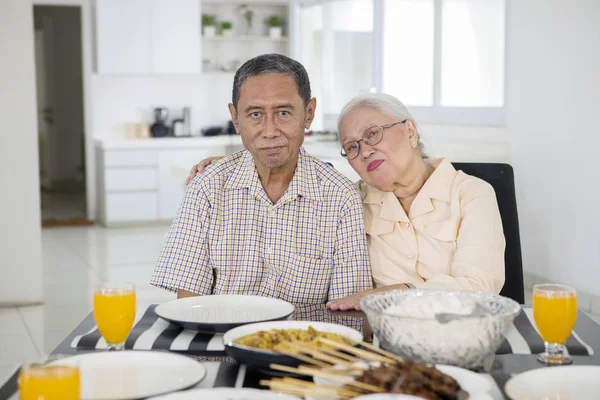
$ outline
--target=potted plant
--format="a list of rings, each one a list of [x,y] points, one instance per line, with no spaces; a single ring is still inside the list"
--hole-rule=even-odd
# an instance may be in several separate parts
[[[207,14],[203,14],[202,17],[202,23],[204,36],[208,38],[211,38],[215,37],[216,32],[215,21],[215,16],[213,15]]]
[[[231,37],[233,34],[232,27],[232,23],[229,21],[223,21],[221,24],[222,35],[227,37]]]
[[[267,24],[269,31],[269,35],[271,39],[280,39],[282,36],[282,25],[283,23],[281,17],[274,15],[266,19],[265,23]]]
[[[239,6],[239,11],[242,16],[246,21],[246,35],[252,35],[253,26],[252,25],[253,19],[255,12],[255,11],[254,7],[246,4],[243,4]]]

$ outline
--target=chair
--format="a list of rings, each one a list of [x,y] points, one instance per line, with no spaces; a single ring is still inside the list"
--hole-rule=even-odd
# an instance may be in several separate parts
[[[513,168],[509,164],[489,163],[453,163],[456,170],[461,170],[465,173],[479,178],[491,184],[495,191],[501,216],[506,243],[505,256],[505,283],[500,294],[524,305],[524,283],[517,208],[515,192]]]

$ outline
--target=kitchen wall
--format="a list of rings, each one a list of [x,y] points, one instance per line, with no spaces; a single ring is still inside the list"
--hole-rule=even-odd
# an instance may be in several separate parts
[[[600,3],[595,0],[574,0],[566,7],[564,0],[530,0],[525,2],[509,0],[507,126],[503,128],[421,124],[428,151],[435,156],[447,156],[455,161],[510,161],[515,169],[525,271],[545,275],[548,279],[570,283],[591,293],[600,294],[594,283],[600,281],[600,271],[592,268],[600,264],[600,222],[597,207],[599,173],[592,156],[597,151],[600,140],[595,128],[597,110],[600,105],[600,56],[597,50],[600,46]],[[205,125],[224,123],[228,118],[226,104],[230,101],[231,73],[177,77],[138,77],[92,76],[93,134],[97,137],[118,137],[121,123],[149,120],[151,108],[160,104],[175,108],[191,105],[194,131]]]
[[[470,150],[464,155],[475,160],[507,160],[513,165],[515,172],[524,267],[525,271],[549,281],[563,282],[591,294],[600,295],[600,269],[600,210],[597,205],[600,194],[600,169],[595,160],[600,144],[597,117],[600,106],[600,40],[600,2],[593,0],[577,0],[566,6],[563,0],[509,1],[507,124],[506,128],[422,125],[426,144],[434,155],[445,155],[464,147]],[[581,296],[582,302],[591,302],[590,296]],[[591,304],[581,304],[589,309]]]
[[[123,138],[124,123],[153,122],[152,109],[157,106],[169,107],[170,118],[181,116],[182,107],[191,106],[191,124],[193,133],[197,133],[201,128],[211,125],[223,125],[230,119],[227,105],[231,100],[231,91],[234,73],[216,73],[176,76],[119,76],[93,75],[91,81],[93,108],[93,129],[94,137],[104,139]]]
[[[2,121],[2,134],[0,134],[0,254],[2,258],[0,265],[0,305],[11,303],[34,303],[42,300],[42,289],[39,180],[37,146],[37,130],[35,84],[33,17],[31,3],[23,0],[3,0],[0,15],[0,54],[10,55],[10,62],[0,62],[0,114]]]
[[[600,295],[600,209],[600,169],[596,161],[600,145],[600,133],[598,127],[598,112],[600,104],[600,3],[596,0],[579,0],[567,2],[560,0],[510,1],[510,17],[508,119],[508,129],[511,142],[511,159],[515,169],[524,264],[526,270],[551,280],[567,283],[593,294]]]

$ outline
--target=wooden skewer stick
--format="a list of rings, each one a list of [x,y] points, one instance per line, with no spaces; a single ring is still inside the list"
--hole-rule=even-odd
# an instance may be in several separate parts
[[[359,396],[363,393],[356,392],[349,389],[343,386],[319,385],[315,383],[290,377],[285,377],[280,379],[275,378],[274,380],[279,381],[279,380],[300,386],[322,388],[324,388],[337,391],[338,393],[342,393],[346,394],[350,396]]]
[[[372,361],[378,361],[386,363],[396,363],[397,360],[377,354],[370,351],[363,350],[349,345],[323,338],[319,338],[318,340],[323,343],[327,344],[331,346],[345,351],[349,353],[357,355],[365,359]]]
[[[362,389],[369,392],[374,392],[379,393],[384,392],[384,389],[376,386],[353,380],[348,381],[347,379],[339,380],[344,377],[337,374],[333,374],[314,369],[301,366],[298,368],[294,368],[280,365],[276,364],[271,364],[270,368],[281,371],[293,373],[301,375],[316,376],[325,378]]]
[[[320,361],[314,358],[303,355],[297,352],[289,351],[284,350],[280,344],[275,350],[279,353],[284,354],[302,361],[309,364],[324,368],[328,368],[331,367],[331,364]]]
[[[258,382],[264,386],[266,386],[275,391],[298,395],[305,396],[313,396],[318,395],[318,397],[322,399],[324,397],[334,399],[347,399],[356,396],[336,390],[339,388],[330,388],[322,387],[313,383],[305,382],[309,385],[301,385],[280,381],[272,380],[270,381],[262,380]]]
[[[343,359],[325,354],[318,350],[311,347],[305,346],[298,343],[288,342],[284,344],[293,349],[309,354],[318,360],[322,360],[333,364],[337,364],[342,365],[349,369],[363,371],[363,369]]]
[[[356,356],[352,356],[342,352],[327,348],[321,348],[317,347],[313,344],[308,344],[307,347],[311,347],[326,354],[346,360],[353,363],[354,362],[358,361],[358,359]]]
[[[402,363],[405,361],[402,357],[390,352],[377,347],[369,343],[362,341],[361,342],[357,342],[355,343],[380,354],[386,357],[391,358],[398,361]]]

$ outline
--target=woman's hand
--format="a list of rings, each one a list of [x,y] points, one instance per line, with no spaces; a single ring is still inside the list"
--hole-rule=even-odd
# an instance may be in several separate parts
[[[216,157],[209,157],[204,159],[197,164],[192,167],[188,176],[185,181],[185,185],[188,185],[194,177],[199,175],[212,163],[222,158],[224,158],[224,156],[218,156]]]
[[[326,306],[333,311],[342,310],[340,311],[355,310],[361,310],[360,305],[360,300],[364,297],[374,292],[371,290],[364,290],[352,295],[341,298],[327,302]]]
[[[397,284],[384,287],[368,290],[361,291],[353,295],[348,296],[338,299],[327,302],[326,306],[333,311],[342,310],[340,311],[353,310],[357,310],[361,311],[360,300],[367,295],[389,291],[394,290],[405,290],[410,288],[407,284]]]

